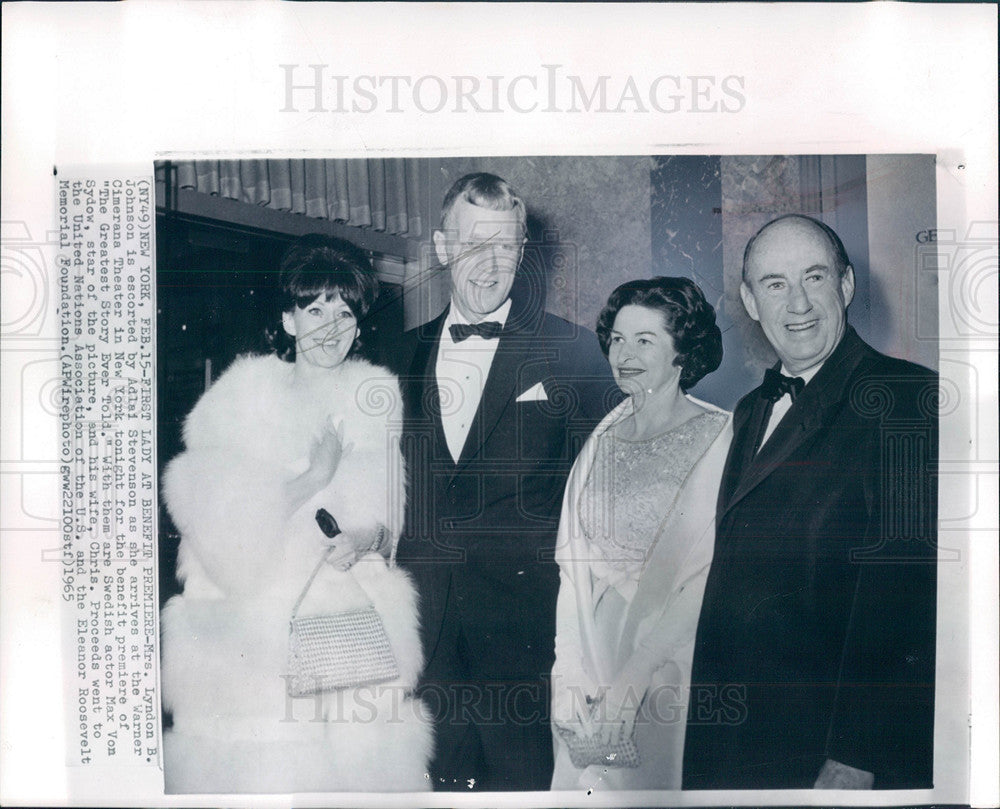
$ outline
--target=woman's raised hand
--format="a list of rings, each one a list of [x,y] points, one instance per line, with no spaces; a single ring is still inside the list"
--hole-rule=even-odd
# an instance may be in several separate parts
[[[342,420],[335,423],[330,419],[327,424],[323,436],[313,447],[310,452],[310,466],[306,473],[316,485],[317,492],[327,486],[333,478],[343,456],[350,451],[352,445],[343,443],[344,430]]]
[[[342,459],[351,449],[353,444],[344,442],[343,421],[334,423],[331,418],[327,423],[323,436],[313,446],[310,451],[309,466],[303,473],[286,484],[286,494],[289,515],[293,513],[311,498],[329,485]]]

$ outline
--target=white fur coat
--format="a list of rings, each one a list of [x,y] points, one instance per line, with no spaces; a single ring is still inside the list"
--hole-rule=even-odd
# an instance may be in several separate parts
[[[402,791],[428,789],[426,769],[431,750],[431,731],[418,701],[410,696],[422,666],[415,591],[406,573],[374,553],[363,557],[347,573],[325,566],[310,589],[299,615],[338,611],[372,602],[382,616],[401,673],[397,680],[380,685],[334,692],[315,699],[286,696],[288,625],[291,609],[328,542],[314,520],[320,506],[334,516],[343,532],[372,532],[379,524],[387,526],[394,544],[401,528],[405,493],[404,469],[399,444],[402,414],[397,380],[389,371],[352,359],[307,384],[293,378],[293,365],[272,356],[239,358],[199,401],[184,424],[185,451],[170,463],[163,477],[163,497],[182,538],[178,553],[178,577],[185,591],[165,604],[162,616],[162,694],[175,723],[164,739],[166,786],[172,792]],[[345,452],[330,485],[289,516],[284,486],[308,467],[310,451],[331,421],[343,423]]]

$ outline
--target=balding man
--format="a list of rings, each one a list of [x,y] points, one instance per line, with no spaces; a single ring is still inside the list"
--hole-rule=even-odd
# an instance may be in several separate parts
[[[915,788],[932,786],[933,711],[935,662],[937,379],[928,369],[875,352],[847,325],[846,311],[854,293],[854,273],[840,239],[826,224],[795,214],[769,222],[750,241],[745,250],[741,296],[749,316],[758,323],[780,359],[761,385],[742,399],[734,412],[734,436],[718,499],[716,546],[697,633],[684,761],[684,788]]]

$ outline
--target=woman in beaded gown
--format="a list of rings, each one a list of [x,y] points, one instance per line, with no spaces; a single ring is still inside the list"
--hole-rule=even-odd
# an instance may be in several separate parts
[[[552,720],[557,750],[552,789],[679,789],[694,639],[704,586],[713,551],[715,502],[731,435],[729,414],[686,395],[685,391],[718,366],[722,356],[721,336],[712,308],[697,285],[685,278],[652,278],[625,283],[613,292],[598,321],[597,333],[617,382],[628,397],[601,422],[582,449],[567,484],[556,551],[561,580],[557,611],[556,660],[552,674]]]

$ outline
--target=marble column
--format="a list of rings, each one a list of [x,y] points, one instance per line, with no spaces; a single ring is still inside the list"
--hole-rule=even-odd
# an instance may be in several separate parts
[[[733,341],[732,319],[726,306],[725,293],[723,234],[723,190],[720,158],[716,156],[657,156],[651,171],[651,213],[652,275],[687,277],[696,282],[716,309],[717,321],[723,333],[724,358],[720,369],[706,377],[689,392],[693,395],[726,408],[732,408],[747,383],[740,371],[742,364],[733,361],[739,347]]]

